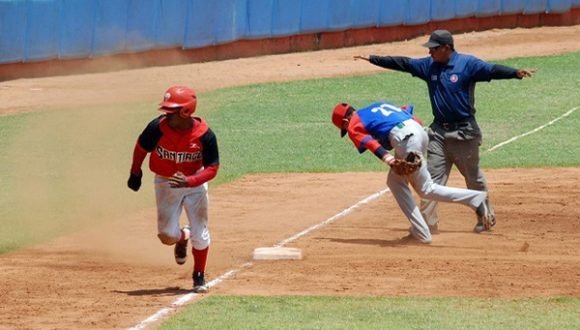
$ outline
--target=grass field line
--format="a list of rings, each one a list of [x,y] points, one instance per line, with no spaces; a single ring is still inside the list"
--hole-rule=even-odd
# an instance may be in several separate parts
[[[386,188],[368,196],[347,208],[327,219],[275,244],[273,247],[282,247],[304,236],[349,214],[358,208],[378,198],[391,190]],[[197,298],[199,294],[191,292],[176,299],[170,306],[162,308],[138,324],[128,329],[133,330],[144,329],[151,325],[155,324],[165,317],[176,311],[180,307]],[[243,263],[239,268],[229,270],[224,273],[206,284],[209,288],[214,287],[225,281],[244,269],[253,266],[252,262]]]
[[[574,107],[560,116],[552,120],[547,123],[536,128],[532,130],[511,138],[492,147],[486,150],[487,152],[491,152],[501,147],[521,138],[526,136],[537,132],[548,126],[549,126],[562,119],[568,116],[578,109],[580,108],[580,107]]]

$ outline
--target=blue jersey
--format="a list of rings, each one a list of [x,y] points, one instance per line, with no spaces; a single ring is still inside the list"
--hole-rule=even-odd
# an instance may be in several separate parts
[[[436,122],[457,122],[469,120],[474,117],[475,109],[475,82],[488,81],[495,79],[507,79],[516,78],[517,70],[485,62],[473,56],[459,53],[453,51],[448,63],[436,63],[431,57],[415,58],[387,56],[383,57],[372,55],[369,61],[376,65],[387,68],[406,72],[425,81],[427,85],[434,118]]]
[[[412,118],[412,108],[404,112],[401,108],[389,103],[378,102],[358,110],[356,112],[368,133],[375,137],[387,137],[393,127],[402,122]]]
[[[388,150],[392,148],[389,142],[389,134],[392,129],[399,124],[409,119],[413,119],[412,111],[414,107],[410,105],[403,109],[392,104],[383,102],[378,102],[357,110],[351,119],[348,129],[349,136],[356,146],[360,154],[369,148],[376,153],[379,145]],[[385,154],[381,150],[380,154]],[[379,142],[377,144],[373,140]]]
[[[475,110],[474,104],[475,100],[474,92],[476,82],[481,81],[490,81],[493,68],[493,65],[485,62],[473,56],[461,54],[453,52],[448,63],[444,64],[434,62],[431,57],[410,60],[411,71],[412,75],[419,77],[427,83],[431,103],[435,120],[439,122],[456,122],[468,120],[474,116]]]

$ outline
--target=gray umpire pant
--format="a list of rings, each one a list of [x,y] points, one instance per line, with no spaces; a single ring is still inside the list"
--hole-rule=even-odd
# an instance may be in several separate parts
[[[479,166],[480,158],[479,150],[482,140],[482,133],[477,123],[474,119],[466,122],[449,126],[433,122],[430,126],[428,130],[429,141],[427,150],[428,170],[434,182],[443,185],[447,184],[452,166],[455,165],[464,178],[467,188],[473,190],[488,191],[487,182],[485,177]],[[422,199],[421,206],[421,212],[427,223],[432,226],[438,223],[437,206],[437,201]],[[493,208],[489,204],[489,200],[486,201],[493,213]]]

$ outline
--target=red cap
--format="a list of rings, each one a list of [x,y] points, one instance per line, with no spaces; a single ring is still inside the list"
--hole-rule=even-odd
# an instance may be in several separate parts
[[[343,121],[348,111],[351,107],[354,111],[354,108],[348,104],[344,103],[338,103],[334,108],[332,115],[332,121],[335,126],[341,130],[341,137],[345,136],[347,132],[346,128],[343,128]]]

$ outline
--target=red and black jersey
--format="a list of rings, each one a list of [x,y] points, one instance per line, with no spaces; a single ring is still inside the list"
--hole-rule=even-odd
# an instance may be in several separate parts
[[[189,129],[185,130],[174,130],[169,127],[165,115],[162,115],[150,122],[138,138],[138,145],[144,150],[151,153],[149,165],[151,171],[161,176],[170,177],[178,171],[187,176],[192,176],[202,168],[215,167],[219,167],[219,155],[217,141],[216,137],[205,121],[197,117],[193,117],[194,121],[194,125]]]

